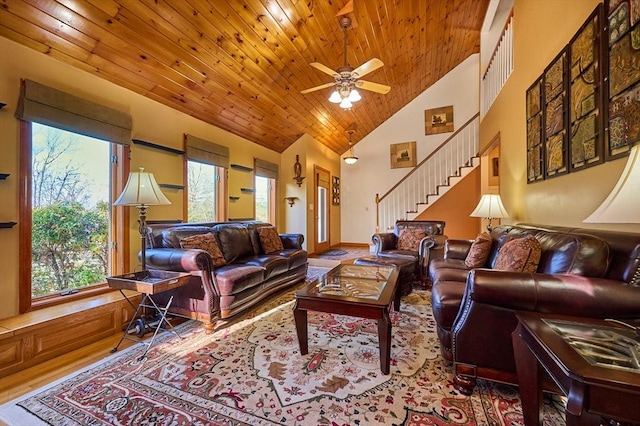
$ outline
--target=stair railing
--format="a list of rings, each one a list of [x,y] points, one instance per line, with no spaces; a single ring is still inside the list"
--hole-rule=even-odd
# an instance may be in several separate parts
[[[381,197],[376,193],[376,231],[392,229],[396,220],[407,219],[407,213],[416,212],[419,204],[427,204],[429,196],[438,194],[438,187],[449,184],[449,177],[460,176],[461,167],[470,166],[472,158],[478,155],[479,121],[479,112],[459,129],[423,160]]]

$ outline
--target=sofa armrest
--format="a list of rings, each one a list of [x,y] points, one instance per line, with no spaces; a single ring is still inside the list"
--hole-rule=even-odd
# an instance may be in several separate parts
[[[465,260],[468,254],[472,244],[474,240],[451,239],[447,239],[445,243],[444,250],[444,259],[452,259]]]
[[[372,241],[375,247],[375,255],[379,255],[380,252],[386,250],[395,249],[397,245],[397,236],[393,233],[377,233],[372,236]]]
[[[600,278],[593,278],[574,275],[518,273],[485,269],[470,270],[467,280],[467,300],[463,301],[463,311],[468,303],[475,302],[513,310],[520,310],[599,318],[613,317],[618,318],[637,318],[640,307],[640,288],[628,285],[618,281]]]
[[[302,245],[304,241],[304,236],[301,234],[279,234],[281,240],[285,249],[302,249]]]
[[[212,260],[210,256],[206,251],[198,249],[157,248],[146,249],[146,263],[150,268],[182,272],[205,271],[211,273],[213,266]]]

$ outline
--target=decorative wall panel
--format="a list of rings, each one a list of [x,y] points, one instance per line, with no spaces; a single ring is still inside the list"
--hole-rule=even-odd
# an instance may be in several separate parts
[[[544,161],[542,129],[543,129],[542,98],[542,79],[538,79],[527,91],[526,98],[527,132],[527,182],[529,183],[544,179]]]

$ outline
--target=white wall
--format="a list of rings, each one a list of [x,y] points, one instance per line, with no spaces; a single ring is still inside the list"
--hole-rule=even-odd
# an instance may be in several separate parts
[[[479,111],[479,55],[475,53],[404,107],[354,146],[355,155],[360,159],[353,165],[347,165],[341,161],[342,190],[341,211],[342,243],[368,243],[375,231],[376,211],[375,197],[377,192],[381,196],[412,169],[409,168],[390,169],[390,144],[417,141],[417,163],[426,157],[453,133],[447,133],[425,136],[425,110],[452,105],[454,110],[454,132]],[[367,107],[363,104],[356,107]]]

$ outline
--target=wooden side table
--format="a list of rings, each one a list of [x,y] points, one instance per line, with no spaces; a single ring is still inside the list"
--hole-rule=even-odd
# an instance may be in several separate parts
[[[126,300],[131,304],[135,311],[119,342],[111,351],[112,353],[117,351],[121,343],[125,340],[141,342],[141,338],[134,338],[129,336],[129,331],[136,321],[145,322],[140,319],[142,312],[148,309],[159,316],[153,330],[153,336],[147,341],[143,341],[147,348],[138,360],[144,359],[160,330],[169,330],[179,337],[178,333],[167,319],[167,313],[174,297],[170,297],[165,306],[160,306],[154,301],[152,296],[187,284],[191,278],[190,274],[170,271],[152,270],[146,270],[118,276],[107,277],[107,281],[110,287],[118,289]],[[144,294],[137,308],[133,305],[122,290],[131,290]]]
[[[545,370],[568,398],[565,412],[567,425],[600,425],[601,417],[611,418],[621,422],[640,422],[640,346],[634,331],[612,326],[609,322],[593,319],[529,313],[517,313],[518,326],[512,335],[525,426],[542,425],[542,374]]]

